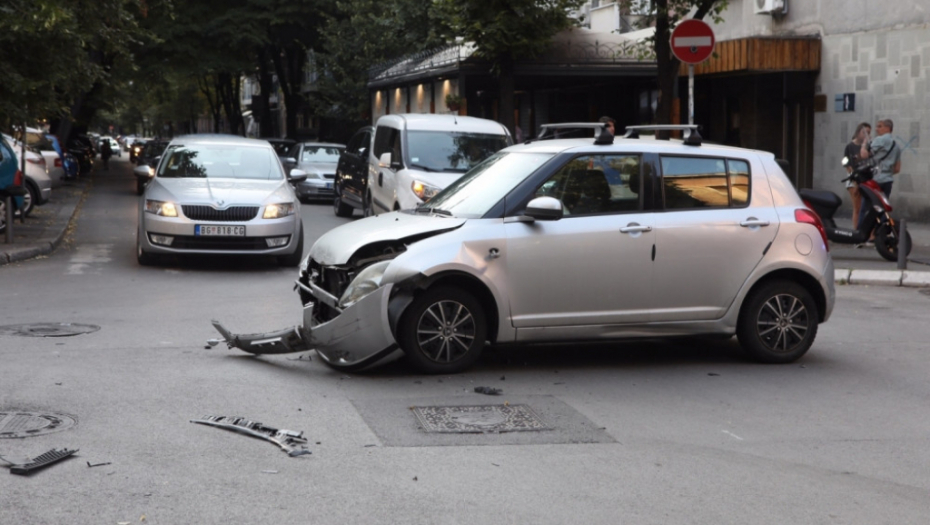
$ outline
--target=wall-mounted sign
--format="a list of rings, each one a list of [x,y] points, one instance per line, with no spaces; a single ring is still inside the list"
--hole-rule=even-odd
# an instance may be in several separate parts
[[[851,112],[855,111],[855,93],[845,93],[835,95],[835,112]]]

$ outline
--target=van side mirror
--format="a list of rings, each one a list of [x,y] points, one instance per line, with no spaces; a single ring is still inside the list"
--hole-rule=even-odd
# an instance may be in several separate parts
[[[379,167],[391,167],[391,156],[392,158],[391,152],[385,152],[380,156],[379,161]]]

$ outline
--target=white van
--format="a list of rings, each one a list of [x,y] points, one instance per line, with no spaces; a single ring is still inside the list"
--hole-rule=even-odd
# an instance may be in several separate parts
[[[415,208],[461,177],[468,170],[496,152],[512,144],[510,133],[502,124],[491,120],[453,115],[427,114],[394,114],[380,117],[376,123],[373,144],[369,156],[368,194],[365,201],[366,215]]]

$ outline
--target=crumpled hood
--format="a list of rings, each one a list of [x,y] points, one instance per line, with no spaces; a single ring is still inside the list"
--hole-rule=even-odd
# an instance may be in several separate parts
[[[374,242],[398,240],[433,232],[438,233],[458,228],[465,223],[468,219],[434,215],[395,212],[354,221],[331,230],[320,237],[309,250],[309,257],[323,265],[345,265],[354,253],[364,246]]]
[[[146,196],[151,199],[177,202],[187,204],[215,205],[223,207],[233,205],[249,205],[258,206],[273,202],[289,202],[294,200],[285,187],[285,179],[272,180],[224,179],[196,178],[169,178],[155,177],[156,184],[146,192]]]

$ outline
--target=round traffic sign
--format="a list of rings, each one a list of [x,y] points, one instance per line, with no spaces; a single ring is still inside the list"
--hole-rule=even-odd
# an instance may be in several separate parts
[[[714,49],[715,43],[714,33],[708,24],[700,20],[694,19],[688,19],[681,22],[676,26],[671,35],[671,47],[674,55],[683,62],[691,64],[696,64],[707,60],[711,55]]]

